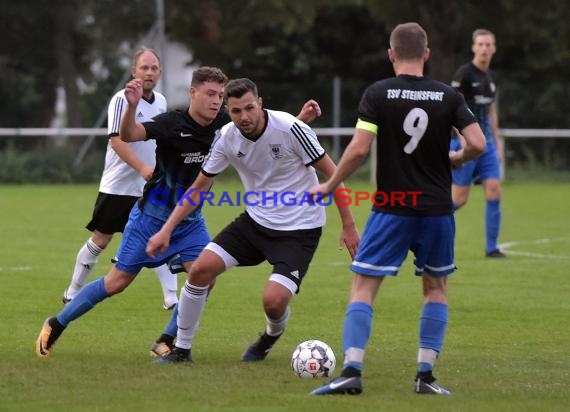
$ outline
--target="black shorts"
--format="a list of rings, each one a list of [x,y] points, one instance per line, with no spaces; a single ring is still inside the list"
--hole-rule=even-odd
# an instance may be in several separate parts
[[[113,234],[117,232],[123,232],[128,220],[129,215],[132,208],[136,203],[139,198],[135,196],[119,195],[108,194],[99,192],[98,196],[96,200],[91,221],[85,227],[92,232],[96,230],[105,234]]]
[[[273,273],[281,275],[291,280],[299,287],[317,248],[322,232],[322,228],[285,231],[279,231],[263,227],[254,221],[248,214],[244,212],[216,236],[212,242],[220,246],[236,260],[239,266],[255,266],[267,260],[273,267]]]

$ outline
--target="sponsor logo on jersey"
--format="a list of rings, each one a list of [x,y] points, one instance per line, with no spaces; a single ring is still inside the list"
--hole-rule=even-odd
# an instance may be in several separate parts
[[[482,95],[475,95],[474,98],[475,103],[478,104],[483,105],[487,105],[493,103],[494,99],[493,97],[490,97]]]
[[[236,156],[239,158],[241,158],[245,156],[245,154],[243,152],[239,151],[238,152]]]
[[[192,135],[193,134],[189,133],[180,132],[180,137],[191,137]]]
[[[143,113],[140,111],[138,112],[136,117],[139,118],[139,119],[144,117]]]
[[[192,153],[183,153],[179,156],[185,157],[184,162],[185,164],[196,163],[201,163],[204,161],[205,155],[200,152],[194,152]]]
[[[283,156],[281,149],[281,144],[270,144],[270,149],[272,158],[277,159],[281,159]]]

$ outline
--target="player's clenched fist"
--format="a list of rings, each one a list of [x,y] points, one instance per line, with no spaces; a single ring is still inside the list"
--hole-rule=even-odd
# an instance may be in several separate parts
[[[129,81],[125,87],[125,96],[129,104],[137,104],[141,98],[143,94],[143,83],[141,79],[134,79]]]

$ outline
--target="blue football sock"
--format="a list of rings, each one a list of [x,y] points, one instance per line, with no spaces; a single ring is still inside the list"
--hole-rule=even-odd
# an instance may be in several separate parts
[[[486,252],[491,252],[498,249],[497,243],[499,234],[501,219],[501,215],[500,198],[495,200],[487,200],[486,207]]]
[[[433,370],[433,365],[429,363],[425,362],[422,362],[418,363],[418,372],[428,372]]]
[[[433,369],[436,357],[441,350],[445,336],[448,319],[448,305],[440,303],[426,303],[423,308],[420,320],[419,331],[419,336],[420,358],[418,364],[418,370],[421,372],[426,372]],[[429,356],[431,352],[434,356]]]
[[[103,277],[91,282],[82,288],[76,297],[72,299],[56,317],[58,321],[61,325],[66,326],[72,321],[83,315],[90,310],[97,304],[109,296],[104,286],[104,277]]]
[[[363,302],[352,302],[347,308],[344,321],[343,330],[343,351],[345,358],[343,368],[351,367],[361,371],[363,361],[364,353],[371,331],[372,318],[373,314],[373,309],[371,305]]]
[[[173,336],[171,337],[176,337],[177,333],[177,328],[178,330],[177,323],[178,309],[178,305],[177,303],[173,309],[171,317],[163,333],[166,335]]]

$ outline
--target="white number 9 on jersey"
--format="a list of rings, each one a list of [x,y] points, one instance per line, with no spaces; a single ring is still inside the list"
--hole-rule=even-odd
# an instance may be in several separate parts
[[[421,139],[424,135],[428,125],[428,114],[423,109],[415,107],[411,110],[404,119],[403,126],[404,132],[411,137],[411,138],[405,146],[403,151],[407,154],[411,154],[415,150]]]

